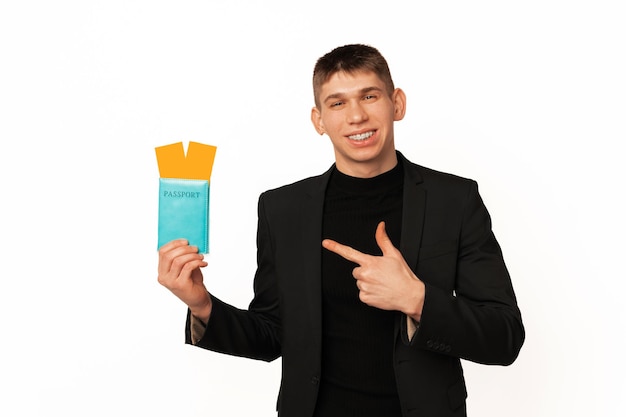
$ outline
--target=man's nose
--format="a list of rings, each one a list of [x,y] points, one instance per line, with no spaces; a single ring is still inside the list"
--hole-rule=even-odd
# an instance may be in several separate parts
[[[360,103],[354,103],[348,107],[348,111],[348,115],[347,115],[349,123],[360,123],[364,121],[368,118],[366,111]]]

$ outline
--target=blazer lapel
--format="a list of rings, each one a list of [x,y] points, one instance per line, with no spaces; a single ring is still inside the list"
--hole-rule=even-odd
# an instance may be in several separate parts
[[[316,337],[321,344],[322,303],[321,284],[322,225],[325,191],[334,165],[327,172],[318,177],[317,181],[312,181],[310,186],[301,202],[300,209],[300,221],[303,245],[302,251],[300,254],[303,297],[301,302],[306,303],[305,310],[312,315],[308,318],[310,325],[309,329],[316,329],[319,333]]]
[[[417,269],[418,255],[421,242],[425,212],[426,195],[425,191],[421,186],[423,180],[421,175],[414,164],[409,161],[399,152],[397,152],[399,159],[403,161],[404,173],[402,223],[400,243],[399,249],[408,265],[415,273]],[[400,314],[395,326],[396,342],[399,334],[405,345],[409,343],[407,328],[407,319],[404,314]]]
[[[404,181],[402,223],[400,250],[409,267],[416,272],[418,258],[418,254],[421,242],[425,212],[426,194],[424,190],[420,185],[423,180],[421,175],[415,166],[405,158],[398,151],[398,157],[403,160],[405,174]]]

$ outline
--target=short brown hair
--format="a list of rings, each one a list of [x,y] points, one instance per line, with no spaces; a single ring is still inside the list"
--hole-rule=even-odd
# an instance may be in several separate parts
[[[380,52],[375,48],[367,45],[359,44],[351,44],[335,48],[331,51],[318,59],[313,72],[313,88],[315,103],[316,107],[320,108],[319,94],[322,86],[331,76],[338,72],[343,71],[348,73],[352,73],[360,71],[370,71],[377,75],[385,84],[389,94],[391,95],[395,89],[394,85],[387,62]]]

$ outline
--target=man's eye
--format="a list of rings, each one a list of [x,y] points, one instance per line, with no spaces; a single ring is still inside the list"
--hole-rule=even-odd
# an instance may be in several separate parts
[[[376,99],[376,95],[367,95],[363,98],[366,100],[372,100]]]
[[[331,107],[338,107],[342,105],[344,103],[340,101],[337,102],[333,102],[331,105]]]

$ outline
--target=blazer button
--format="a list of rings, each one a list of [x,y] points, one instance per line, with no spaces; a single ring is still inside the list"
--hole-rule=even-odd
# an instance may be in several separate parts
[[[433,346],[433,342],[432,340],[428,340],[426,344],[428,348],[432,348]]]
[[[315,376],[314,375],[311,379],[311,384],[316,385],[318,385],[320,381],[319,377]]]

